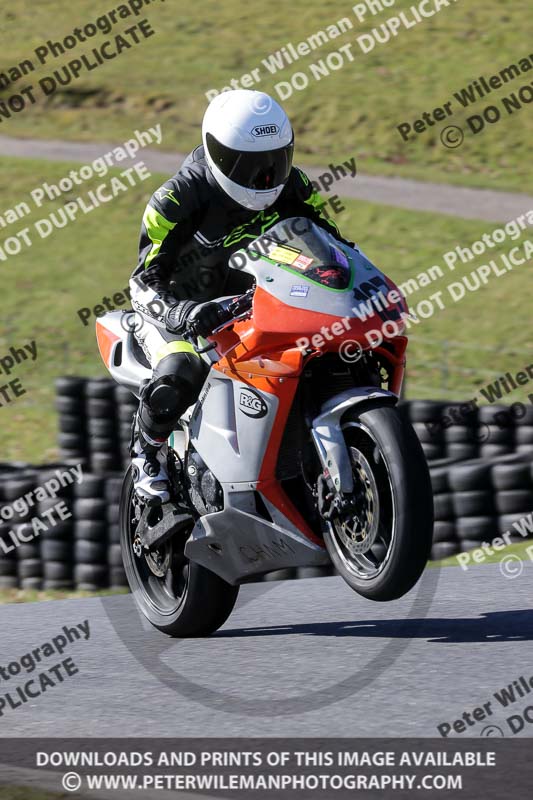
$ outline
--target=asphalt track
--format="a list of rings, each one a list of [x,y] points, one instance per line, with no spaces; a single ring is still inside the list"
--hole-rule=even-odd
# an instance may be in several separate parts
[[[523,214],[533,207],[533,196],[518,193],[467,188],[446,184],[441,184],[396,178],[358,174],[355,180],[348,178],[342,179],[335,183],[331,190],[331,194],[413,210],[425,211],[497,223],[506,222]],[[0,155],[60,161],[71,161],[87,163],[116,147],[120,143],[81,143],[58,140],[21,139],[0,135]],[[184,158],[183,154],[167,152],[147,148],[139,151],[135,160],[142,160],[150,170],[174,175]],[[329,168],[306,168],[306,172],[314,180]]]
[[[17,709],[5,709],[0,721],[0,736],[179,736],[349,736],[431,737],[439,734],[436,726],[492,699],[492,694],[513,680],[533,674],[533,616],[531,608],[533,565],[526,561],[522,575],[511,580],[502,576],[498,565],[477,566],[464,573],[457,567],[428,570],[418,588],[401,601],[380,605],[357,596],[337,577],[249,585],[242,588],[240,603],[224,627],[210,639],[172,640],[141,622],[130,596],[43,602],[2,606],[2,666],[59,634],[63,626],[90,620],[91,639],[74,641],[61,657],[72,657],[80,672]],[[510,711],[497,707],[488,721],[476,723],[465,735],[480,736],[488,722],[499,725],[510,736],[504,719],[527,704],[527,697]],[[27,679],[25,674],[0,684],[2,693]],[[528,724],[521,735],[531,736],[533,726]],[[50,657],[46,667],[60,660]]]

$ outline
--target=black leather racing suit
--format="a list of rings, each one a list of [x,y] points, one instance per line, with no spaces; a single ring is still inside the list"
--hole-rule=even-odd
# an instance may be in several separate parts
[[[335,224],[322,215],[323,202],[305,174],[300,169],[293,167],[284,190],[272,206],[262,211],[250,211],[237,204],[218,187],[206,164],[202,145],[186,157],[179,171],[153,194],[144,212],[139,247],[139,261],[130,281],[132,304],[138,315],[137,338],[149,360],[153,371],[151,381],[143,387],[136,427],[146,447],[158,446],[168,438],[181,414],[196,400],[205,377],[204,364],[188,342],[166,330],[164,313],[182,299],[203,302],[225,295],[239,294],[249,288],[252,276],[229,268],[229,257],[281,220],[296,216],[307,217],[343,241]]]

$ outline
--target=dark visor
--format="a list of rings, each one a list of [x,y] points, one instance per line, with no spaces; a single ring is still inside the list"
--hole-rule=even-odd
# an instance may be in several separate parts
[[[225,176],[238,185],[255,190],[267,190],[272,189],[286,182],[289,176],[292,164],[294,141],[285,147],[263,152],[238,151],[221,144],[211,133],[206,133],[206,142],[209,154],[215,164]]]

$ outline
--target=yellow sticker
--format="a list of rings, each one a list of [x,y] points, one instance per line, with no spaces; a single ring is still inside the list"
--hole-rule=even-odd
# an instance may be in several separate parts
[[[292,249],[284,246],[276,246],[269,254],[269,258],[270,258],[281,263],[292,264],[300,254],[301,251]]]

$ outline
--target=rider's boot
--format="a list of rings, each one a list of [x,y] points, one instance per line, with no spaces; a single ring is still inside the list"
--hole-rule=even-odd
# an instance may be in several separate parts
[[[133,475],[135,490],[139,497],[149,503],[164,503],[170,499],[170,488],[167,460],[167,441],[179,420],[188,407],[196,401],[205,376],[205,370],[202,361],[196,353],[180,350],[167,355],[158,362],[151,380],[146,382],[141,388],[139,404],[132,441]]]
[[[170,486],[168,472],[168,453],[167,440],[174,427],[179,410],[176,390],[169,379],[162,378],[146,383],[141,389],[139,406],[135,420],[131,443],[132,471],[135,492],[139,498],[150,504],[158,504],[168,502],[170,498]]]
[[[168,452],[166,440],[158,442],[148,438],[146,434],[141,431],[137,422],[132,448],[132,473],[135,491],[138,497],[150,505],[165,503],[170,500],[168,468],[167,464]]]

